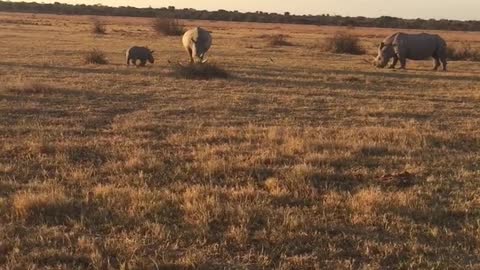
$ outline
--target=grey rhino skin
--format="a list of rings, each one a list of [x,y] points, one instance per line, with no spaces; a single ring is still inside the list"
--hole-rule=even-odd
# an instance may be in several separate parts
[[[444,39],[439,36],[425,33],[415,34],[409,34],[398,32],[386,38],[380,45],[378,49],[378,55],[374,61],[374,65],[380,68],[384,68],[388,63],[391,58],[393,58],[393,62],[388,68],[394,68],[399,60],[401,64],[401,69],[405,69],[406,65],[406,59],[417,60],[424,60],[433,57],[434,61],[434,66],[433,70],[437,70],[441,63],[445,72],[447,68],[447,45]]]
[[[133,46],[127,50],[126,55],[127,65],[130,65],[132,62],[135,66],[138,59],[139,60],[141,61],[140,66],[145,66],[146,62],[148,61],[153,64],[154,62],[153,51],[146,47]]]
[[[182,42],[184,47],[188,54],[190,58],[190,63],[198,62],[203,63],[207,62],[204,59],[205,55],[211,46],[212,42],[211,32],[199,27],[194,28],[189,30],[183,35]]]

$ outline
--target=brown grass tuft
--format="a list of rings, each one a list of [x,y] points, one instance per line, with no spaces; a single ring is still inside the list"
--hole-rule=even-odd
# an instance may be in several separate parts
[[[97,18],[93,18],[95,19],[92,19],[92,29],[91,29],[93,34],[100,35],[105,35],[107,30],[106,26],[104,22]]]
[[[152,29],[157,33],[162,35],[171,36],[181,36],[185,32],[184,25],[180,23],[177,19],[171,18],[161,18],[159,17],[152,20]]]
[[[17,193],[13,196],[12,205],[15,214],[19,219],[32,222],[36,222],[57,223],[65,220],[72,214],[72,200],[60,189],[51,189],[51,190],[39,192],[26,191]]]
[[[287,40],[288,36],[286,35],[281,34],[277,34],[275,35],[267,36],[268,44],[268,45],[272,47],[285,46],[293,46],[293,44]]]
[[[288,194],[288,190],[285,189],[277,178],[273,178],[271,177],[266,180],[264,184],[267,190],[271,195],[279,197],[284,196]]]
[[[365,50],[360,44],[360,39],[352,34],[345,32],[336,32],[333,36],[326,38],[321,45],[322,50],[328,52],[342,54],[347,54],[360,55],[365,54]]]
[[[93,49],[85,54],[84,59],[84,60],[86,64],[93,64],[104,65],[109,63],[104,52],[98,49]]]
[[[7,200],[3,198],[0,198],[0,215],[4,216],[7,214],[7,210],[8,208],[7,207],[8,203],[7,205]],[[2,254],[1,251],[1,241],[0,244],[0,255]],[[2,188],[2,189],[5,187],[0,184],[0,188]]]
[[[456,61],[480,61],[480,50],[477,48],[472,48],[472,46],[468,43],[463,42],[465,43],[457,43],[448,47],[447,50],[447,56],[449,60]]]
[[[223,218],[225,205],[221,203],[219,196],[214,192],[203,186],[193,186],[186,189],[183,195],[182,209],[184,213],[184,218],[186,222],[196,226],[196,228],[204,233],[210,229],[212,223],[219,221]]]
[[[19,81],[17,82],[12,84],[7,87],[11,92],[15,92],[20,94],[45,94],[52,91],[52,90],[56,88],[52,86],[45,83],[33,81]]]
[[[188,79],[207,80],[211,79],[220,78],[224,79],[229,77],[229,73],[226,70],[214,63],[206,63],[202,64],[198,63],[183,65],[178,64],[173,67],[173,74],[178,77]]]

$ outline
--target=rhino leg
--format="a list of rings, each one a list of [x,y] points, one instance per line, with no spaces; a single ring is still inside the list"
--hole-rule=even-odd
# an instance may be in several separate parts
[[[446,57],[442,57],[440,60],[442,64],[443,70],[443,71],[447,71],[447,61]]]
[[[397,64],[399,59],[398,56],[395,55],[393,58],[393,62],[392,63],[389,67],[390,69],[394,69],[396,65]]]
[[[136,59],[134,58],[129,57],[127,60],[127,65],[129,66],[131,64],[136,65]]]
[[[436,71],[437,71],[439,66],[440,66],[440,59],[438,57],[434,56],[434,65],[433,70]]]
[[[400,60],[401,65],[400,69],[406,69],[406,58],[404,57],[399,57],[399,62]]]
[[[193,63],[194,63],[193,53],[191,48],[188,48],[187,51],[188,55],[189,55],[191,65]]]
[[[141,61],[140,66],[143,67],[146,65],[146,59],[141,59]]]
[[[394,47],[395,55],[398,59],[399,60],[401,65],[400,69],[406,69],[406,48],[397,45],[395,46]]]

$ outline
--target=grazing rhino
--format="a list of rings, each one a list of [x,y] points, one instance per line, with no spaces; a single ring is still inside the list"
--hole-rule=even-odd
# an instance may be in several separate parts
[[[154,59],[153,55],[154,51],[151,50],[147,47],[143,47],[133,46],[127,50],[126,55],[127,65],[130,65],[131,61],[135,66],[138,59],[139,61],[140,59],[140,66],[145,66],[147,59],[150,63],[154,64]]]
[[[203,63],[207,62],[207,59],[204,59],[207,52],[211,46],[212,42],[211,32],[199,27],[197,27],[187,31],[183,36],[182,41],[184,47],[189,55],[191,63]]]
[[[425,33],[417,34],[408,34],[399,32],[390,36],[383,40],[378,49],[378,55],[374,60],[374,64],[376,67],[383,68],[387,65],[390,59],[393,58],[393,62],[388,68],[394,68],[399,60],[401,64],[401,69],[405,69],[406,63],[406,59],[417,60],[424,60],[433,57],[434,61],[434,70],[437,70],[441,63],[444,71],[446,71],[447,65],[447,46],[445,40],[439,36]]]

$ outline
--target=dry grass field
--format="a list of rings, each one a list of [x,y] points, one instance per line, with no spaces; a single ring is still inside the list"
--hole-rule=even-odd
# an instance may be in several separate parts
[[[396,29],[340,29],[330,27],[191,21],[184,22],[187,26],[202,25],[213,32],[214,42],[209,59],[230,73],[227,79],[189,80],[172,75],[172,63],[189,61],[178,37],[163,37],[152,32],[149,19],[105,18],[107,35],[94,36],[91,32],[92,18],[84,17],[0,13],[0,269],[480,269],[480,62],[450,62],[449,72],[431,72],[431,61],[409,62],[407,71],[377,70],[363,60],[375,53],[377,43]],[[323,53],[318,48],[321,41],[340,30],[359,36],[368,54],[358,56]],[[147,45],[156,51],[156,63],[143,68],[126,67],[123,53],[131,45]],[[449,43],[467,42],[480,49],[480,37],[477,33],[440,32]],[[107,65],[84,64],[84,54],[95,48],[103,51],[109,60]],[[270,46],[264,35],[285,34],[292,46]]]

